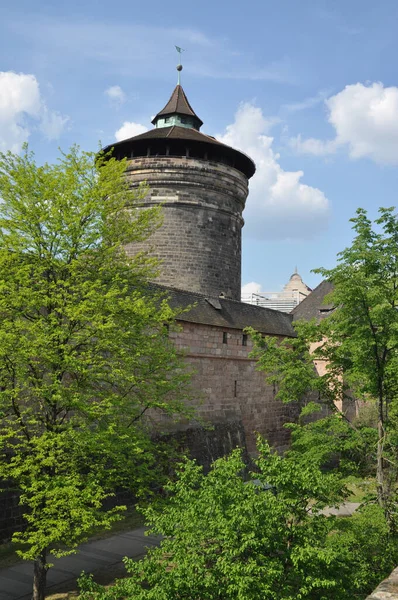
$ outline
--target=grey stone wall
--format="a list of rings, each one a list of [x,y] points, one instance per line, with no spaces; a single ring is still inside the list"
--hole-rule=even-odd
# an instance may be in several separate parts
[[[227,455],[236,448],[242,448],[245,463],[249,461],[247,452],[244,427],[241,421],[231,421],[224,423],[216,423],[210,429],[202,426],[191,427],[162,437],[162,440],[168,441],[169,438],[179,450],[187,453],[190,457],[195,459],[199,465],[203,466],[205,474],[209,471],[212,463],[217,459]]]
[[[387,579],[382,582],[370,596],[368,596],[366,600],[398,600],[398,568],[396,568]]]
[[[22,510],[19,504],[19,491],[5,482],[1,485],[0,492],[0,542],[8,541],[14,532],[22,528],[25,522],[22,516]]]
[[[145,180],[151,189],[143,204],[145,208],[159,204],[163,206],[163,225],[143,243],[127,246],[127,252],[133,255],[138,251],[147,250],[162,261],[159,283],[216,297],[222,293],[231,298],[240,300],[241,278],[241,229],[243,225],[242,214],[248,192],[247,179],[241,172],[229,166],[201,159],[159,156],[133,158],[128,162],[127,177],[133,189]]]

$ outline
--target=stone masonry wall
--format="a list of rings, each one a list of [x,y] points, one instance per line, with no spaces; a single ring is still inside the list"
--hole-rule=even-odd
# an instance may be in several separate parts
[[[145,180],[151,189],[143,204],[145,208],[159,204],[163,205],[163,225],[143,243],[127,246],[127,252],[133,254],[143,250],[148,250],[162,261],[161,273],[157,281],[163,284],[216,297],[223,293],[227,297],[240,301],[241,275],[241,229],[243,225],[242,215],[248,191],[247,178],[239,171],[227,165],[194,158],[158,156],[133,158],[129,161],[126,173],[129,184],[134,188]]]
[[[398,600],[398,568],[396,568],[387,579],[384,580],[376,589],[366,600]]]
[[[243,450],[243,457],[246,463],[248,462],[246,447],[245,433],[241,421],[230,421],[226,423],[217,423],[211,428],[200,426],[191,427],[187,429],[178,431],[162,437],[162,441],[171,441],[174,446],[180,451],[186,452],[190,457],[195,459],[199,465],[203,467],[205,474],[209,471],[212,463],[217,459],[231,453],[231,451],[238,447]]]
[[[19,504],[19,497],[20,495],[18,490],[8,485],[7,482],[3,482],[0,488],[0,543],[9,540],[14,532],[20,529],[24,526],[24,520],[22,516],[22,510]]]
[[[243,345],[243,332],[240,330],[183,322],[180,331],[170,333],[177,347],[185,352],[187,362],[195,371],[192,380],[193,387],[197,392],[197,412],[206,422],[213,423],[243,422],[248,452],[254,453],[256,432],[263,434],[271,444],[281,452],[289,445],[290,432],[283,427],[284,423],[298,419],[299,407],[295,404],[284,404],[276,398],[274,389],[265,383],[264,374],[256,370],[256,361],[247,358],[252,346],[249,338],[246,339],[247,345]]]

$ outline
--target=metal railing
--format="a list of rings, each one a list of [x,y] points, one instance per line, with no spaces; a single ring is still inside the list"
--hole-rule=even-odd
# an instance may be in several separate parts
[[[241,295],[241,301],[246,303],[284,312],[291,312],[308,294],[295,290],[293,291],[269,292],[246,293]]]

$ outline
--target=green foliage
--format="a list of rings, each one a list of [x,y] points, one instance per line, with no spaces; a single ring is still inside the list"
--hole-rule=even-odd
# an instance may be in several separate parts
[[[282,458],[271,452],[266,443],[259,441],[260,455],[254,471],[250,472],[246,482],[242,476],[245,466],[237,450],[227,458],[217,460],[207,477],[193,461],[187,461],[181,465],[176,481],[166,486],[170,497],[143,510],[152,532],[165,536],[159,548],[151,549],[146,557],[138,562],[125,560],[129,576],[106,590],[85,576],[81,580],[81,600],[104,600],[141,599],[172,600],[185,598],[191,600],[342,600],[363,599],[375,581],[382,579],[398,558],[397,546],[390,538],[379,508],[374,506],[354,519],[343,520],[322,514],[324,506],[340,503],[346,494],[341,478],[337,474],[321,472],[315,461],[304,466],[293,457]],[[274,490],[263,491],[252,483],[255,479],[272,485]],[[383,555],[387,546],[390,554]]]
[[[349,587],[344,598],[356,598],[363,600],[366,594],[370,594],[391,571],[396,566],[398,559],[398,542],[397,537],[390,534],[388,525],[382,509],[377,504],[366,504],[349,518],[342,518],[338,520],[338,527],[330,536],[328,541],[332,550],[338,554],[346,572]],[[348,595],[351,588],[353,596]]]
[[[75,146],[54,165],[38,166],[26,147],[23,155],[0,154],[0,352],[0,477],[20,489],[28,527],[13,537],[27,546],[20,555],[29,560],[50,550],[57,555],[69,552],[96,526],[108,526],[122,514],[123,506],[107,511],[102,510],[104,501],[118,487],[141,493],[157,474],[158,454],[146,431],[142,417],[150,409],[173,415],[185,411],[183,401],[187,388],[187,376],[165,331],[164,323],[172,323],[175,316],[166,299],[147,285],[148,278],[156,274],[156,263],[141,253],[128,259],[123,245],[144,239],[160,224],[161,216],[157,209],[140,210],[140,198],[146,191],[144,187],[137,194],[129,189],[124,176],[126,162],[82,152]]]
[[[357,465],[360,470],[373,463],[378,483],[378,501],[383,507],[391,528],[396,528],[398,467],[398,226],[398,220],[393,208],[381,208],[379,217],[373,224],[363,209],[358,209],[356,217],[352,219],[355,235],[352,245],[339,254],[337,266],[333,269],[320,269],[316,270],[333,284],[333,291],[325,301],[335,307],[330,316],[319,323],[295,323],[297,338],[290,340],[263,339],[261,335],[250,330],[254,343],[253,356],[258,359],[258,368],[264,371],[269,382],[277,386],[277,395],[285,402],[320,398],[336,414],[336,401],[354,397],[365,403],[366,411],[352,426],[352,432],[339,420],[333,419],[312,428],[300,443],[305,445],[310,453],[333,454],[333,449],[348,460],[344,467]],[[314,365],[320,361],[328,367],[318,375]],[[372,429],[377,424],[377,437]],[[312,445],[317,438],[318,448]]]
[[[381,408],[385,411],[385,403],[394,401],[398,391],[397,376],[398,360],[398,221],[393,208],[386,209],[380,208],[380,216],[373,225],[363,209],[359,209],[356,216],[352,221],[356,235],[351,246],[339,254],[339,264],[332,270],[322,269],[318,270],[322,275],[333,282],[334,290],[328,300],[337,308],[325,322],[329,343],[327,349],[330,359],[344,370],[344,377],[357,397],[383,399]]]
[[[345,476],[355,475],[363,477],[375,475],[377,435],[376,429],[368,427],[354,427],[338,412],[309,423],[292,423],[285,425],[292,431],[291,446],[287,455],[294,455],[298,461],[306,462],[309,458],[322,468],[333,469]]]
[[[257,360],[257,369],[263,371],[267,374],[267,381],[277,387],[276,397],[280,398],[283,402],[300,401],[304,395],[311,391],[316,392],[316,399],[320,393],[325,394],[325,387],[324,380],[318,376],[314,367],[314,360],[309,351],[309,344],[322,341],[322,335],[315,322],[316,321],[293,323],[297,337],[280,339],[274,336],[264,336],[251,328],[244,330],[251,336],[253,343],[253,349],[249,356]]]
[[[337,308],[325,322],[327,341],[323,350],[324,355],[344,376],[345,383],[356,397],[365,400],[371,398],[377,407],[377,423],[378,435],[376,461],[377,465],[378,498],[391,528],[396,529],[398,466],[397,438],[398,424],[398,271],[398,219],[393,208],[380,208],[380,216],[373,225],[364,210],[359,209],[356,216],[352,221],[356,235],[351,246],[340,253],[338,265],[332,270],[318,269],[321,274],[333,282],[334,289],[329,299]]]

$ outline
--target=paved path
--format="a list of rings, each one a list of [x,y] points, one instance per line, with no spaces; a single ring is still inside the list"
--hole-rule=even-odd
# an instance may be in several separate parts
[[[80,546],[79,553],[58,559],[54,559],[54,567],[49,569],[47,577],[47,593],[64,590],[73,589],[73,583],[83,570],[88,573],[96,572],[113,567],[118,571],[123,572],[120,563],[125,556],[132,557],[137,557],[145,553],[146,548],[156,545],[160,538],[153,536],[145,536],[145,527],[130,531],[104,539],[89,542]],[[0,570],[0,600],[30,600],[32,591],[33,565],[27,561],[8,568]]]
[[[352,515],[357,509],[360,505],[360,503],[346,502],[341,504],[338,508],[326,508],[321,512],[326,515],[337,515],[343,517],[347,517]],[[0,599],[1,600],[1,596]]]

